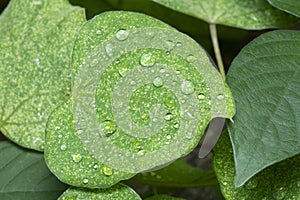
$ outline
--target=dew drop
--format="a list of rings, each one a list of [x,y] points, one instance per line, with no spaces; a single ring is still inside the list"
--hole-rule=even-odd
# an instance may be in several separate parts
[[[126,40],[128,37],[129,36],[129,32],[125,30],[122,29],[120,30],[116,33],[116,38],[121,41]]]
[[[176,129],[180,128],[179,127],[179,124],[177,122],[176,125],[175,123],[173,127]]]
[[[82,156],[79,154],[76,154],[72,155],[72,158],[75,163],[79,163],[82,159]]]
[[[176,45],[177,47],[181,47],[182,45],[182,43],[181,42],[177,42]]]
[[[284,199],[284,198],[286,194],[286,192],[285,192],[283,187],[281,187],[280,189],[279,187],[279,191],[278,189],[274,194],[273,192],[273,196],[276,200],[280,200]]]
[[[97,35],[101,34],[102,32],[99,28],[96,32]]]
[[[60,147],[61,150],[66,150],[67,149],[67,145],[66,144],[62,144]]]
[[[141,156],[145,155],[145,150],[139,150],[137,153],[137,155]]]
[[[194,92],[194,88],[195,90],[193,83],[190,81],[186,80],[182,82],[181,85],[181,89],[182,93],[186,94],[187,95],[193,94]]]
[[[171,135],[167,135],[166,137],[169,141],[171,139]]]
[[[118,71],[119,75],[123,77],[123,75],[124,77],[129,70],[128,68],[122,67],[124,68],[120,68]]]
[[[196,57],[192,55],[188,55],[190,56],[186,56],[188,57],[186,58],[188,62],[192,63],[196,61]]]
[[[205,95],[203,93],[199,93],[197,97],[199,100],[204,100],[205,99]]]
[[[144,112],[141,116],[142,119],[145,120],[149,118],[149,115],[145,113]]]
[[[223,94],[219,94],[218,96],[217,94],[217,99],[220,100],[224,99],[224,95]]]
[[[185,137],[187,137],[185,138],[189,140],[193,139],[193,133],[192,132],[188,132]]]
[[[167,113],[164,117],[165,120],[168,121],[172,120],[174,117],[171,113]]]
[[[142,56],[140,58],[140,64],[145,67],[151,67],[155,64],[156,60],[154,56],[150,53],[145,53],[147,54],[142,54]]]
[[[86,184],[90,181],[86,178],[84,180],[83,178],[83,183]]]
[[[113,173],[113,169],[109,166],[104,166],[102,169],[103,174],[107,176],[111,176]]]
[[[98,164],[96,164],[92,167],[95,169],[99,168],[98,167]]]
[[[103,122],[102,122],[100,126],[102,130],[107,137],[111,135],[116,132],[116,126],[112,121],[108,120]]]
[[[164,73],[167,71],[163,68],[161,68],[159,72],[163,74]]]
[[[162,78],[160,77],[155,77],[153,81],[153,85],[156,87],[160,87],[163,86],[164,83]]]
[[[111,44],[107,44],[105,47],[105,50],[108,56],[112,56],[112,54],[113,48]]]

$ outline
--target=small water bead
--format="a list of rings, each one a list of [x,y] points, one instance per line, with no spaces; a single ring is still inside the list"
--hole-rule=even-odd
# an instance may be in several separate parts
[[[283,187],[281,187],[280,189],[279,187],[279,191],[278,189],[274,194],[273,192],[273,196],[276,200],[280,200],[284,199],[284,198],[286,194],[286,193]]]
[[[163,74],[164,73],[167,71],[163,68],[161,68],[159,72]]]
[[[169,140],[172,138],[171,135],[167,135],[166,138]]]
[[[172,120],[174,117],[171,113],[167,113],[164,117],[165,120],[168,121]]]
[[[82,159],[82,156],[79,154],[76,154],[72,155],[72,158],[75,163],[79,163]]]
[[[102,32],[99,28],[96,32],[97,35],[101,34]]]
[[[149,118],[149,115],[145,113],[144,112],[141,116],[142,119],[145,120]]]
[[[123,77],[124,75],[125,77],[126,73],[130,70],[127,68],[120,68],[118,71],[119,75]]]
[[[192,55],[188,55],[190,56],[186,56],[188,57],[186,58],[188,62],[192,63],[196,61],[196,57]]]
[[[98,164],[96,164],[92,167],[95,169],[99,168],[98,167]]]
[[[83,183],[86,184],[90,181],[86,178],[84,180],[83,178]]]
[[[121,41],[126,40],[128,37],[129,36],[129,32],[125,30],[122,29],[120,30],[116,33],[116,38]]]
[[[203,93],[199,93],[197,97],[199,100],[204,100],[206,98],[204,94]]]
[[[175,123],[173,127],[176,129],[177,129],[181,126],[177,123],[176,124]]]
[[[137,154],[137,155],[141,156],[145,155],[145,150],[142,150],[142,149],[138,151]]]
[[[191,132],[188,132],[185,137],[187,137],[185,138],[189,140],[193,139],[193,135],[195,135]]]
[[[153,85],[156,87],[160,87],[163,86],[164,83],[162,78],[160,77],[155,77],[153,81]]]
[[[218,94],[217,97],[218,100],[221,100],[225,98],[226,97],[222,94]]]
[[[102,130],[106,136],[109,136],[116,132],[116,128],[117,130],[115,123],[109,120],[102,122],[101,125],[100,124]]]
[[[66,150],[67,149],[67,145],[66,144],[62,144],[60,147],[61,150]]]
[[[193,94],[195,89],[193,83],[190,81],[186,80],[182,82],[181,85],[181,89],[182,93],[186,94],[187,95]]]
[[[182,45],[182,43],[181,42],[177,42],[176,45],[177,47],[181,47]]]
[[[140,58],[140,64],[145,67],[151,67],[155,64],[156,60],[154,56],[150,53],[145,53],[147,54],[142,54],[142,56]]]
[[[113,169],[109,166],[104,166],[102,169],[103,174],[107,176],[111,176],[113,173]]]

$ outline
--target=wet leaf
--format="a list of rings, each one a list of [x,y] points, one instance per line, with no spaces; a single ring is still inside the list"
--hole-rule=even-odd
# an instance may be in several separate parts
[[[114,186],[106,189],[88,189],[72,187],[70,188],[60,196],[58,200],[75,200],[80,199],[99,200],[122,200],[126,199],[135,200],[141,200],[141,199],[132,189],[125,185],[121,184],[118,184]]]
[[[235,182],[236,186],[241,186],[254,175],[265,168],[275,163],[300,153],[300,61],[300,32],[282,30],[267,33],[260,36],[243,48],[243,49],[234,60],[229,70],[227,80],[236,102],[237,108],[237,113],[234,119],[234,123],[229,123],[229,129],[231,140],[233,145],[236,168],[236,173]]]
[[[269,3],[279,9],[294,15],[298,17],[300,17],[300,3],[299,1],[291,0],[268,0]]]
[[[57,180],[57,178],[53,175],[51,173],[45,164],[43,154],[32,151],[26,150],[8,142],[0,141],[0,153],[1,157],[0,162],[0,194],[1,200],[22,199],[40,200],[41,199],[55,199],[68,187]]]
[[[42,151],[44,144],[44,138],[46,122],[51,111],[65,100],[69,96],[70,90],[70,56],[74,39],[74,35],[84,20],[84,13],[83,9],[71,6],[66,0],[39,0],[35,1],[27,0],[20,1],[12,0],[6,9],[2,14],[0,20],[0,95],[0,128],[2,133],[15,142],[22,146]]]
[[[178,198],[166,195],[157,195],[144,199],[147,200],[185,200],[182,198]]]
[[[227,200],[245,199],[250,200],[265,199],[269,199],[282,200],[280,199],[296,200],[300,199],[300,156],[299,154],[295,156],[275,164],[263,170],[254,176],[244,185],[242,187],[236,188],[234,183],[235,169],[232,148],[229,137],[227,132],[223,132],[214,150],[214,156],[213,161],[216,174],[220,183],[221,189],[224,196]]]
[[[203,1],[195,0],[153,0],[153,1],[175,10],[188,14],[201,19],[209,23],[215,24],[219,24],[241,28],[246,29],[262,29],[269,28],[284,27],[292,25],[297,22],[296,18],[270,6],[265,0],[242,0],[244,1],[236,0],[229,0],[225,1],[221,0],[201,0]]]

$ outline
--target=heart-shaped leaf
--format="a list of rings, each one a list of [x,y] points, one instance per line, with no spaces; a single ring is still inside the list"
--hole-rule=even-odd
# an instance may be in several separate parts
[[[277,8],[294,15],[298,17],[300,17],[300,1],[290,0],[268,0],[269,3]]]
[[[165,6],[183,13],[191,15],[201,19],[209,23],[216,24],[221,24],[240,28],[249,29],[260,29],[280,27],[285,27],[296,23],[297,19],[279,10],[274,8],[268,4],[265,0],[242,0],[244,1],[236,0],[213,0],[215,1],[209,0],[152,0]]]
[[[141,200],[141,198],[129,187],[125,185],[121,184],[118,184],[114,186],[109,188],[103,189],[89,189],[72,187],[70,188],[60,196],[58,200],[75,200],[81,199],[102,200],[122,200],[126,199],[131,200]]]
[[[115,169],[135,173],[154,168],[173,161],[187,154],[196,146],[208,123],[213,117],[224,117],[231,118],[234,114],[234,104],[229,90],[222,78],[212,64],[205,51],[193,40],[187,36],[150,17],[140,14],[128,12],[108,12],[100,15],[87,22],[80,31],[74,46],[73,57],[73,76],[72,99],[74,103],[74,115],[75,125],[85,148],[101,162]]]
[[[296,200],[300,199],[300,154],[275,164],[263,170],[250,179],[243,187],[236,188],[234,182],[235,170],[232,147],[227,132],[223,132],[214,150],[214,156],[213,161],[216,174],[220,183],[221,189],[224,196],[227,200],[245,199],[249,200],[266,199],[273,199],[280,200],[285,199],[292,200]]]
[[[234,154],[236,166],[236,173],[235,182],[236,186],[240,186],[257,173],[268,166],[300,153],[300,64],[300,31],[274,31],[262,35],[246,46],[234,60],[229,70],[227,80],[236,101],[237,109],[237,113],[234,119],[234,123],[229,123],[229,129],[231,140],[233,144]]]
[[[182,198],[178,198],[166,195],[157,195],[144,199],[147,200],[185,200]]]
[[[0,143],[0,153],[1,157],[0,162],[0,194],[1,200],[22,199],[38,200],[45,199],[55,199],[68,187],[57,180],[56,176],[53,176],[45,164],[43,154],[23,149],[11,143],[2,141]]]
[[[0,98],[1,111],[0,112],[0,130],[9,138],[22,146],[38,150],[43,150],[45,129],[47,119],[51,111],[65,100],[69,96],[70,90],[70,56],[76,31],[85,19],[83,9],[71,6],[66,0],[36,0],[38,1],[26,0],[20,1],[16,0],[12,0],[1,16],[0,21]]]

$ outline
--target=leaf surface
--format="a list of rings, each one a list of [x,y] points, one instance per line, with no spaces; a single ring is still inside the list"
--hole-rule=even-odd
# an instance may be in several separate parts
[[[1,200],[24,199],[40,200],[41,199],[55,199],[68,187],[57,180],[57,179],[49,170],[45,164],[43,154],[23,149],[11,143],[2,141],[0,143],[0,153],[1,157],[0,162],[0,194]]]
[[[297,19],[279,10],[274,8],[268,4],[265,0],[229,0],[225,1],[221,0],[213,0],[215,1],[207,0],[152,0],[165,6],[178,11],[201,19],[209,23],[215,24],[219,24],[241,28],[246,29],[260,29],[281,27],[285,27],[291,25],[297,21]]]
[[[300,3],[299,1],[291,0],[268,0],[269,3],[279,9],[294,15],[298,17],[300,17]]]
[[[221,136],[214,150],[213,162],[216,174],[220,184],[223,195],[227,200],[246,199],[250,200],[265,199],[275,199],[282,200],[280,199],[296,200],[300,199],[300,156],[299,154],[275,164],[263,170],[254,176],[244,185],[242,187],[236,188],[234,183],[235,169],[232,147],[230,141],[227,131],[221,135]]]
[[[59,200],[73,200],[80,199],[99,200],[122,200],[126,199],[135,200],[141,200],[141,198],[129,187],[125,185],[121,184],[117,184],[112,187],[104,189],[89,189],[72,187],[70,188],[61,195],[58,199]]]
[[[182,198],[178,198],[166,195],[159,194],[161,195],[157,195],[144,199],[147,200],[185,200]]]
[[[71,6],[66,0],[40,0],[36,1],[26,0],[22,1],[12,0],[6,9],[2,14],[0,20],[0,97],[0,128],[2,133],[15,142],[23,146],[41,151],[43,150],[45,129],[47,119],[51,111],[65,100],[69,96],[70,90],[70,57],[75,33],[85,19],[83,9]]]
[[[229,123],[229,129],[231,140],[233,145],[236,168],[235,184],[239,186],[243,185],[247,180],[260,171],[268,166],[285,159],[300,153],[300,46],[300,32],[296,31],[286,31],[280,30],[267,33],[260,36],[246,46],[244,48],[234,60],[229,70],[227,80],[236,102],[237,108],[237,113],[234,119],[234,123]]]

